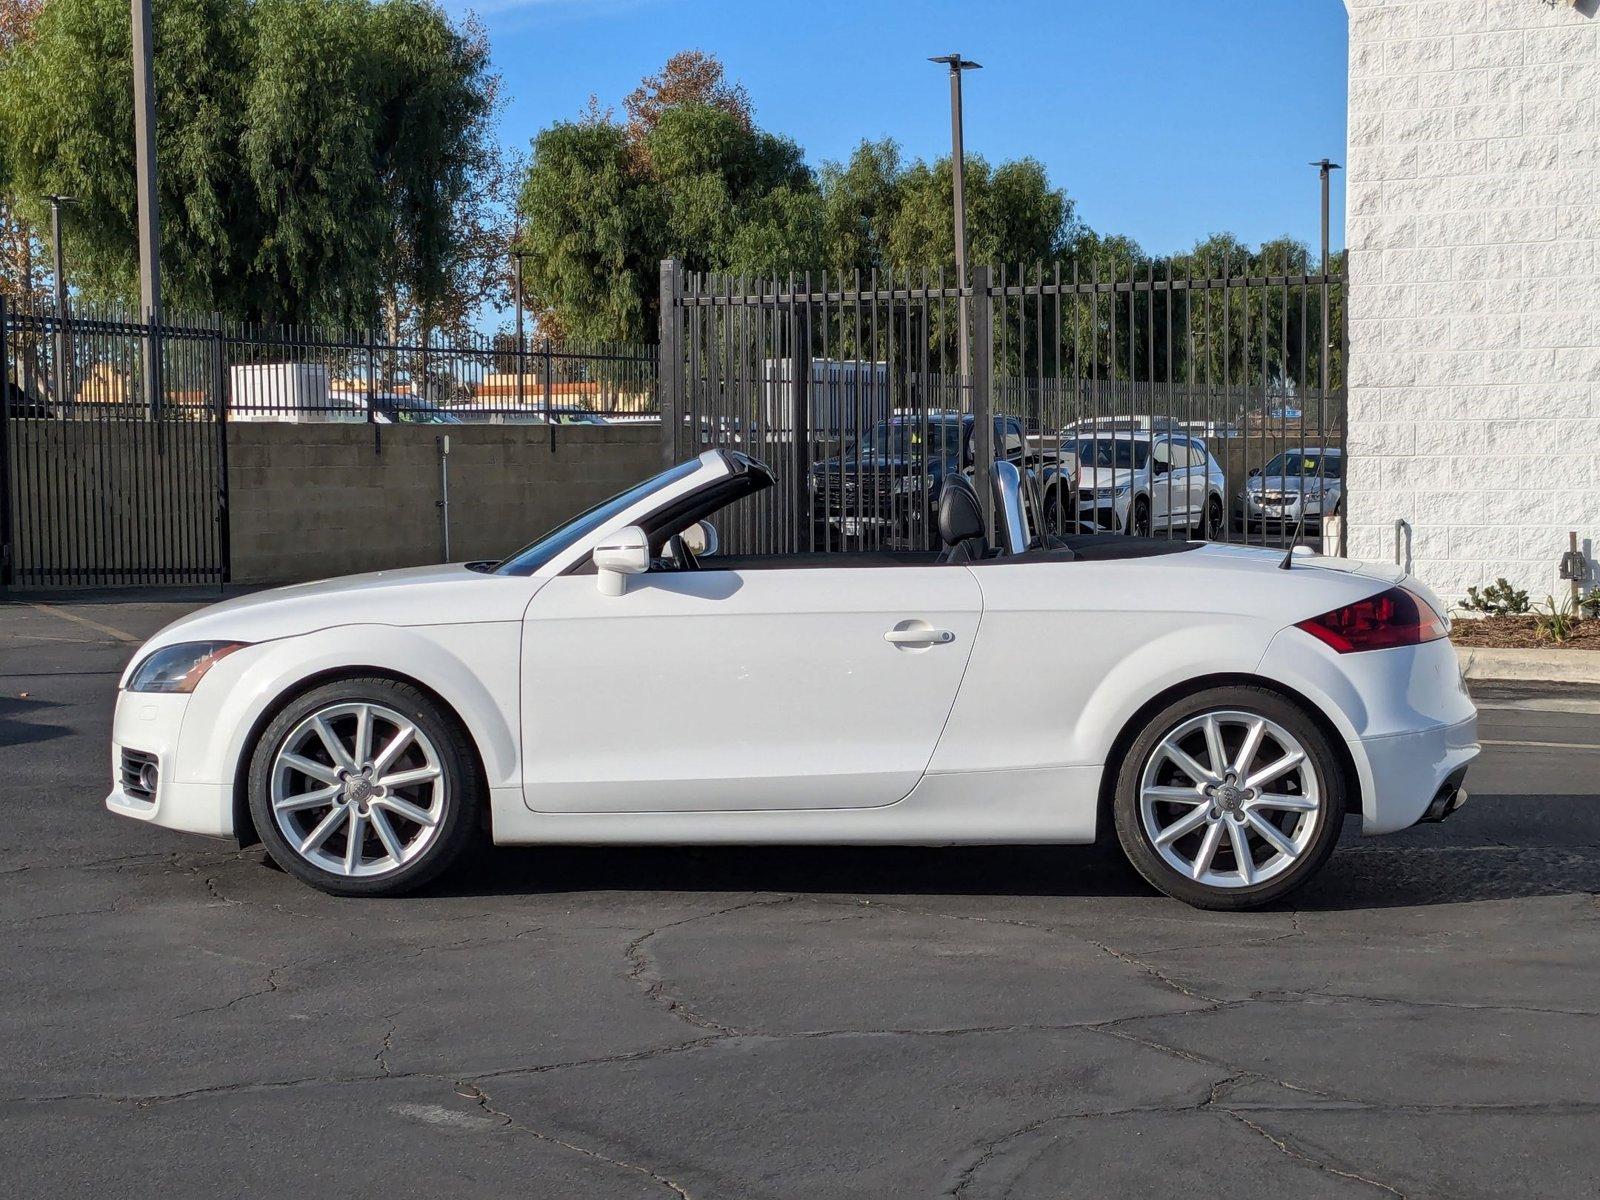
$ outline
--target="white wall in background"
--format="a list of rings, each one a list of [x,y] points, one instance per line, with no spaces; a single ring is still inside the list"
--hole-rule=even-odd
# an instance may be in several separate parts
[[[1350,18],[1348,193],[1350,389],[1349,546],[1353,557],[1388,559],[1394,554],[1396,520],[1407,521],[1410,566],[1449,597],[1502,573],[1537,596],[1566,594],[1555,573],[1572,528],[1593,559],[1600,537],[1600,20],[1592,0],[1346,0]]]

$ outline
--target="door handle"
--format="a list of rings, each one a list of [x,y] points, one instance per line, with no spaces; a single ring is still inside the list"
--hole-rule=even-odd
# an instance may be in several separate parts
[[[949,630],[926,628],[906,628],[887,631],[883,636],[886,642],[899,646],[926,646],[946,644],[955,641],[955,633]]]

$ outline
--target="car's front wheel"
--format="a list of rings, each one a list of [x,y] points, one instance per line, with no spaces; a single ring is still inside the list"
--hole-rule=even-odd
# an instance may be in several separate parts
[[[422,886],[454,863],[472,841],[482,796],[466,735],[455,718],[422,690],[395,680],[373,677],[339,680],[316,687],[289,703],[266,728],[255,746],[249,769],[248,794],[254,824],[270,855],[287,871],[322,891],[345,896],[399,895]]]
[[[1269,903],[1303,884],[1324,864],[1338,838],[1347,795],[1341,766],[1325,735],[1298,705],[1265,688],[1241,686],[1210,689],[1178,700],[1153,717],[1135,739],[1121,762],[1116,782],[1114,817],[1118,838],[1130,862],[1148,882],[1169,895],[1201,908],[1238,910]]]

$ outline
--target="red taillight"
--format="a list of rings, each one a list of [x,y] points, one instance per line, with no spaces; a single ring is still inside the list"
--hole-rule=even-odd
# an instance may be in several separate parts
[[[1402,587],[1395,587],[1380,594],[1298,623],[1297,627],[1316,637],[1341,654],[1420,644],[1446,637],[1448,632],[1447,624],[1426,601]]]

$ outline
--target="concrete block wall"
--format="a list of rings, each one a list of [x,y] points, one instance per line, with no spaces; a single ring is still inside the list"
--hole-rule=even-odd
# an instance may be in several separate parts
[[[448,431],[451,553],[452,561],[503,557],[566,519],[661,470],[659,427],[654,424],[556,427],[553,449],[549,427],[524,425],[471,425],[459,426],[241,423],[228,426],[228,456],[232,578],[235,583],[283,583],[442,561],[440,454],[437,439]]]
[[[1448,597],[1503,574],[1536,596],[1566,594],[1556,566],[1574,529],[1592,561],[1600,534],[1600,26],[1595,0],[1347,0],[1350,22],[1347,242],[1350,250],[1350,485],[1347,496],[1350,553],[1357,558],[1392,559],[1398,521],[1404,521],[1401,556],[1420,576]]]

